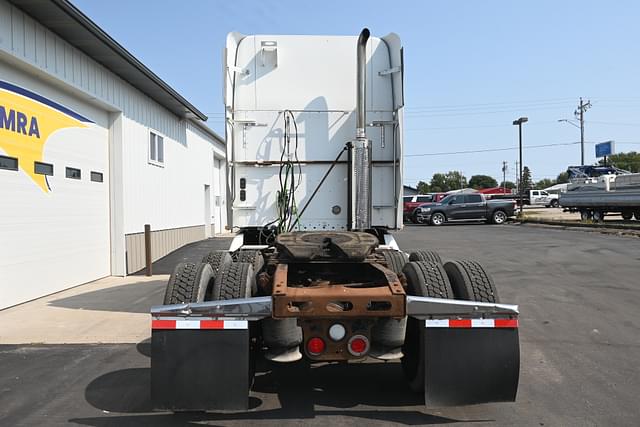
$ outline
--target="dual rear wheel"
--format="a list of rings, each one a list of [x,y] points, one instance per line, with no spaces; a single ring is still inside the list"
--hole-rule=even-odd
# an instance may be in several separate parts
[[[429,261],[416,260],[406,264],[403,270],[407,283],[407,295],[437,298],[456,299],[494,303],[499,302],[498,295],[492,278],[479,263],[469,260],[448,261],[443,264]],[[407,322],[407,326],[404,344],[402,349],[404,356],[402,360],[402,367],[411,389],[416,392],[423,392],[425,387],[424,321],[409,317]]]
[[[200,263],[179,263],[175,268],[168,282],[165,293],[164,304],[176,304],[201,302],[211,300],[224,300],[249,297],[255,292],[256,286],[255,273],[262,268],[264,261],[259,251],[241,251],[237,256],[238,262],[233,262],[232,256],[226,251],[212,251],[204,257]]]

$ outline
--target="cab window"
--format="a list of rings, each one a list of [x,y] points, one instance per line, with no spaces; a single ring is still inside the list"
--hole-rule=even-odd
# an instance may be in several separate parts
[[[464,196],[460,195],[455,195],[457,196],[453,196],[451,200],[451,204],[460,204],[464,203]]]
[[[433,197],[431,196],[418,196],[416,201],[419,202],[425,203],[427,202],[431,202],[433,201]]]
[[[477,195],[466,195],[465,198],[465,202],[468,203],[480,203],[482,202],[482,198],[481,196],[476,194]]]

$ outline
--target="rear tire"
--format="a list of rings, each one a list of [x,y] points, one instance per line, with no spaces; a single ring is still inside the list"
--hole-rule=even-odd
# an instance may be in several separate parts
[[[381,251],[387,265],[387,268],[391,270],[399,276],[402,272],[405,265],[408,261],[407,255],[403,252],[389,249],[386,249]]]
[[[458,299],[481,302],[498,303],[499,299],[493,279],[491,277],[478,262],[467,260],[460,260],[456,261],[450,261],[444,264],[444,268],[448,277],[455,296]]]
[[[585,210],[581,210],[580,213],[582,222],[583,221],[587,221],[591,219],[592,218],[591,213],[590,211]]]
[[[631,211],[625,211],[622,211],[621,216],[623,220],[628,221],[632,219],[634,215],[635,214]]]
[[[597,210],[592,213],[592,217],[595,222],[602,222],[604,221],[605,213],[606,212],[602,211]]]
[[[407,280],[407,295],[437,298],[453,298],[453,292],[443,265],[422,261],[414,261],[406,264],[403,272]],[[404,355],[401,360],[404,373],[411,390],[415,392],[424,392],[425,382],[424,327],[424,321],[409,317],[407,323],[407,328],[402,349]]]
[[[213,270],[209,264],[201,263],[179,263],[175,268],[168,282],[163,303],[166,305],[171,304],[178,304],[198,302],[204,301],[207,290],[209,288],[213,278]]]
[[[439,226],[446,222],[446,218],[444,214],[440,212],[437,212],[432,214],[430,220],[430,224],[435,226]]]
[[[558,208],[559,206],[559,201],[557,199],[553,199],[550,204],[550,207],[553,208]]]
[[[208,263],[211,267],[213,271],[215,276],[221,267],[232,262],[232,258],[228,251],[222,250],[216,250],[214,251],[210,251],[208,255],[204,256],[202,260],[203,263]]]
[[[372,353],[385,354],[395,350],[399,350],[403,343],[406,329],[406,317],[401,319],[385,318],[378,319],[372,328],[371,334],[372,342]],[[393,250],[383,250],[382,253],[385,259],[388,269],[392,270],[397,276],[401,275],[404,267],[408,261],[408,257],[404,252]]]
[[[500,225],[505,223],[506,222],[508,218],[506,212],[502,210],[498,209],[492,213],[491,220],[491,222],[494,224]]]
[[[230,263],[222,267],[216,276],[214,280],[211,298],[214,300],[226,300],[242,298],[250,298],[252,290],[255,286],[255,276],[253,272],[253,268],[251,264],[242,262]]]
[[[252,265],[254,273],[258,273],[264,265],[264,258],[261,252],[257,250],[242,250],[237,253],[235,257],[235,262],[240,262],[249,263]]]
[[[428,250],[420,250],[410,253],[409,257],[409,261],[424,261],[431,262],[439,264],[442,264],[442,260],[440,256],[437,252]]]

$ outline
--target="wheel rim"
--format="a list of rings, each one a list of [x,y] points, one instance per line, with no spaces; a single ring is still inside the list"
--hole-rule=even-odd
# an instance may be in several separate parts
[[[442,215],[440,214],[434,214],[433,219],[433,223],[437,225],[441,225],[443,221]]]
[[[495,221],[498,225],[499,224],[503,223],[506,219],[506,217],[504,213],[502,212],[496,212],[494,215],[494,223]]]

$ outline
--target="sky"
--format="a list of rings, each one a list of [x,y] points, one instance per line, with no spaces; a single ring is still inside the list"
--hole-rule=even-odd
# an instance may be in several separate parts
[[[594,143],[614,140],[617,152],[640,151],[640,1],[473,1],[469,0],[411,1],[352,1],[142,0],[72,0],[74,4],[161,78],[209,117],[208,125],[223,135],[222,54],[227,33],[235,30],[245,34],[306,34],[357,35],[365,25],[378,37],[395,31],[403,40],[405,64],[405,184],[415,186],[419,180],[428,181],[435,172],[460,171],[468,178],[475,174],[486,174],[502,181],[502,161],[508,162],[507,180],[514,181],[518,154],[518,132],[512,121],[524,115],[530,119],[523,126],[524,164],[531,169],[533,179],[554,178],[569,165],[580,164],[580,129],[558,119],[572,119],[580,96],[593,105],[585,114],[585,164],[595,163]]]

